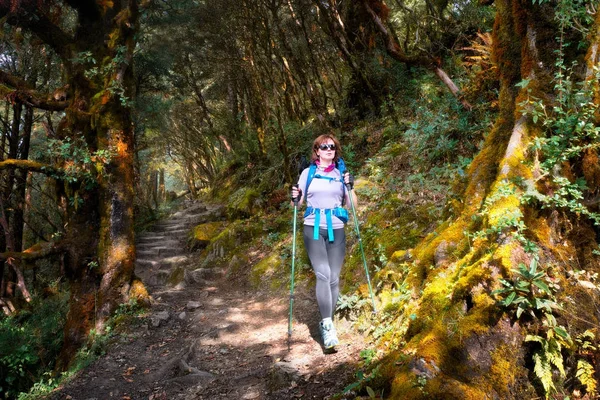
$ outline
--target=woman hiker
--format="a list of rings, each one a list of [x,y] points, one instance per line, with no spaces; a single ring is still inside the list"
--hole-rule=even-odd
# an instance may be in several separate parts
[[[357,199],[353,189],[353,177],[346,171],[341,158],[340,142],[332,134],[324,134],[314,140],[311,166],[302,171],[297,185],[292,186],[292,199],[298,198],[301,205],[306,198],[307,209],[304,215],[304,225],[303,236],[306,249],[316,277],[316,296],[321,318],[319,327],[324,347],[329,350],[340,343],[332,320],[339,294],[339,279],[346,251],[346,240],[344,226],[348,219],[348,213],[342,206],[350,201],[350,194],[356,206]]]

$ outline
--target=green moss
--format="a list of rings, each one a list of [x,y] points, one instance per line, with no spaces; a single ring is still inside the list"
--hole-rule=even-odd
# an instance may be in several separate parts
[[[168,278],[167,283],[172,286],[175,286],[184,281],[184,268],[182,267],[177,267],[171,272]]]
[[[250,216],[255,214],[258,212],[261,200],[260,193],[254,188],[240,188],[228,198],[227,211],[229,215],[233,217]]]
[[[279,271],[286,270],[279,253],[275,252],[264,257],[257,263],[253,266],[251,276],[251,283],[257,287],[266,282],[270,282],[271,288],[276,289],[283,287],[285,283],[278,279],[275,279],[274,275]]]
[[[195,226],[192,233],[193,240],[194,239],[201,242],[209,242],[214,239],[217,235],[223,228],[223,223],[219,222],[211,222],[202,224]]]

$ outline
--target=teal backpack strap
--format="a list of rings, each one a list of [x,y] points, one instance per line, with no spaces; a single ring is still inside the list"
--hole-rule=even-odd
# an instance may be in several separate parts
[[[320,219],[320,213],[321,215],[320,209],[316,209],[315,214],[315,220],[313,230],[313,239],[315,240],[319,240]]]
[[[333,226],[332,215],[332,210],[330,209],[326,209],[325,212],[326,220],[327,224],[328,238],[329,242],[333,242],[334,240],[334,236],[333,229],[332,224]]]
[[[344,182],[344,174],[347,170],[344,162],[343,159],[339,158],[336,164],[337,167],[340,173],[342,186],[343,190],[342,201],[342,206],[346,205],[345,204],[346,196],[346,186]]]
[[[309,186],[315,175],[317,167],[315,163],[314,162],[310,165],[304,193],[305,199],[306,201]]]

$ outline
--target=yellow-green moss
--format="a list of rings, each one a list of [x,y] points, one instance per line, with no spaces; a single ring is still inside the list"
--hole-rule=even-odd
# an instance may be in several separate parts
[[[454,286],[454,298],[460,298],[475,286],[491,278],[491,270],[488,263],[490,257],[487,256],[461,269],[458,275],[459,276]]]
[[[219,222],[210,222],[208,223],[200,224],[195,227],[192,234],[194,239],[202,242],[206,242],[210,241],[216,237],[220,232],[223,228],[223,223]]]
[[[391,385],[391,391],[389,399],[400,400],[406,399],[417,400],[426,398],[425,394],[422,389],[417,386],[417,376],[411,372],[405,370],[399,372],[395,375]]]
[[[137,301],[140,304],[149,305],[150,301],[150,296],[145,286],[140,279],[135,278],[132,283],[129,292],[129,299]]]
[[[507,345],[499,345],[493,352],[491,356],[492,360],[491,367],[489,374],[491,383],[495,391],[501,396],[507,396],[509,393],[509,388],[515,385],[519,369],[514,360],[514,350]]]
[[[270,282],[272,288],[276,289],[282,287],[284,284],[276,279],[272,279],[275,272],[280,271],[284,268],[281,257],[278,252],[274,252],[261,259],[258,263],[253,266],[251,276],[251,282],[254,286],[258,286],[262,283],[266,281]]]

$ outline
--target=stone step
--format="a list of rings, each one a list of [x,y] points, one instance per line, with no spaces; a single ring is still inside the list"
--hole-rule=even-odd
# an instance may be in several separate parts
[[[155,242],[159,241],[163,241],[169,238],[168,235],[163,235],[156,232],[145,232],[136,236],[136,242],[138,243]]]
[[[145,268],[170,268],[174,266],[188,262],[192,256],[186,254],[184,255],[176,255],[162,258],[158,259],[146,258],[145,257],[137,259],[135,263],[136,267]]]
[[[165,233],[171,233],[171,232],[183,230],[187,232],[190,230],[191,226],[183,224],[176,224],[178,225],[174,225],[163,228],[162,232],[163,231]]]
[[[141,234],[137,236],[136,240],[139,242],[158,241],[168,239],[174,240],[184,238],[191,232],[191,229],[174,229],[168,231],[164,230],[148,231]]]
[[[184,220],[173,220],[169,221],[165,221],[159,222],[154,225],[152,229],[155,230],[163,230],[172,228],[176,226],[183,226],[187,227],[189,224],[189,222]]]
[[[183,210],[176,212],[172,215],[172,218],[184,218],[190,215],[197,215],[206,213],[207,211],[211,211],[213,210],[209,210],[207,206],[203,205],[198,205],[198,206],[187,208]]]
[[[162,247],[156,247],[151,249],[145,250],[139,250],[138,248],[137,255],[139,257],[145,258],[158,257],[170,257],[184,255],[188,253],[182,248]]]
[[[150,273],[142,274],[140,277],[144,284],[151,286],[161,286],[166,284],[171,273],[169,270],[161,270],[163,269]]]
[[[137,258],[135,262],[135,266],[137,267],[146,268],[151,268],[155,267],[160,266],[160,261],[149,259]]]
[[[175,230],[170,230],[164,234],[168,234],[171,238],[176,235],[179,237],[187,237],[187,236],[190,232],[190,230],[188,229],[173,229]]]
[[[136,248],[139,250],[150,250],[154,248],[165,248],[163,247],[172,248],[181,248],[185,246],[185,242],[180,240],[166,239],[160,239],[162,240],[149,241],[145,241],[136,243]]]

